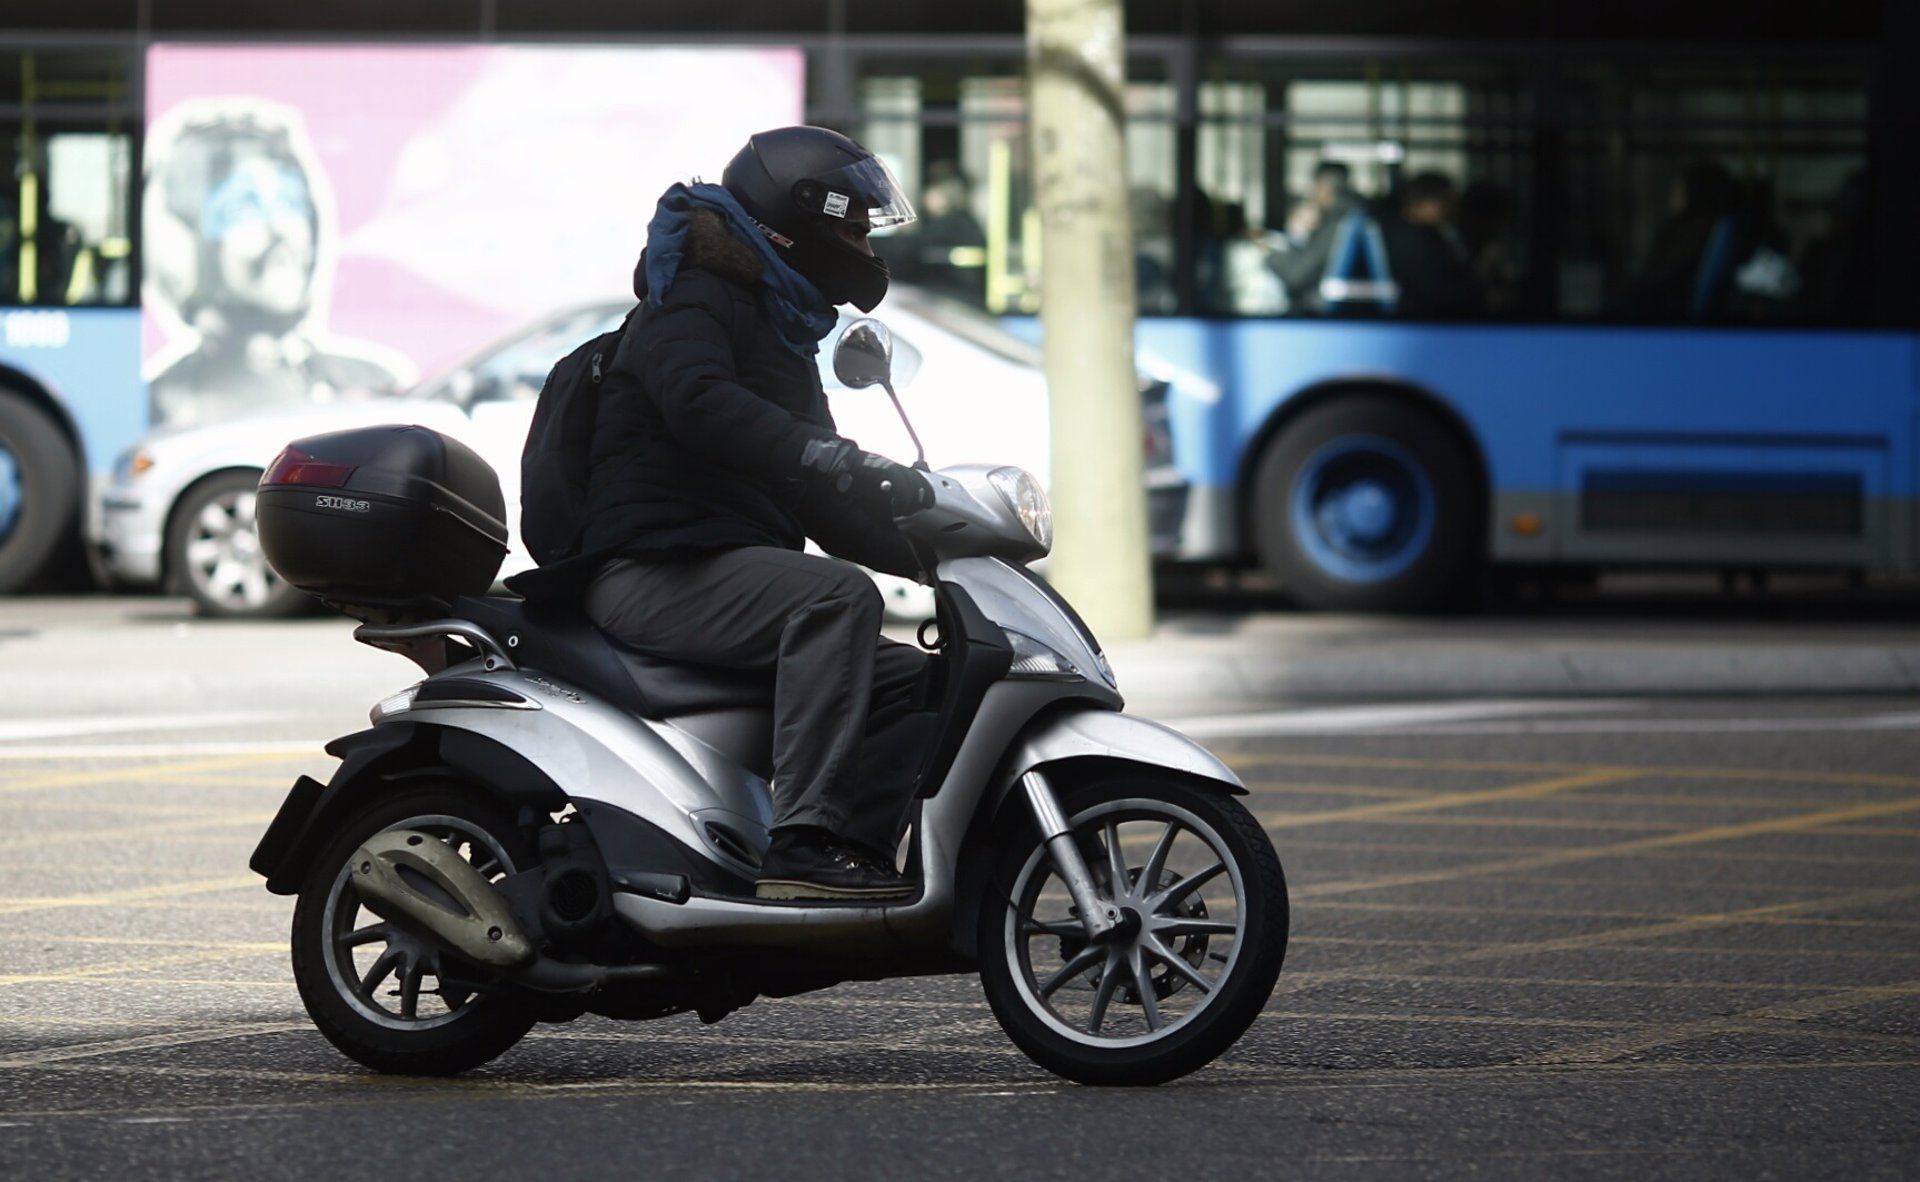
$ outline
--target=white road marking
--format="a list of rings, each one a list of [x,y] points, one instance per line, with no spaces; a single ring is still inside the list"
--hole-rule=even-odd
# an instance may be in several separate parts
[[[328,739],[315,738],[304,740],[263,741],[220,741],[165,743],[48,744],[0,746],[0,761],[27,761],[60,759],[157,758],[258,754],[267,755],[283,754],[291,758],[320,756]]]
[[[1404,727],[1401,733],[1437,735],[1476,735],[1665,734],[1886,731],[1920,729],[1920,712],[1901,712],[1854,716],[1600,719],[1554,719]]]
[[[0,742],[133,732],[202,729],[251,724],[290,717],[285,712],[232,712],[220,713],[201,712],[189,714],[120,715],[100,715],[58,718],[29,718],[0,721]]]
[[[1629,709],[1641,703],[1616,699],[1493,700],[1393,703],[1301,709],[1168,720],[1166,724],[1194,738],[1247,737],[1302,734],[1333,734],[1360,731],[1396,730],[1439,723],[1532,714],[1597,713]]]

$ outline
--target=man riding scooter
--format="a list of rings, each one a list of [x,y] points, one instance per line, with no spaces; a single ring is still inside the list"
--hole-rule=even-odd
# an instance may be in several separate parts
[[[893,868],[919,748],[932,718],[917,707],[927,657],[918,649],[881,638],[882,599],[868,576],[847,563],[801,552],[809,537],[830,554],[888,573],[913,577],[918,565],[891,518],[932,503],[932,490],[923,474],[862,450],[836,433],[815,362],[818,345],[836,326],[836,303],[871,311],[887,293],[888,271],[866,240],[870,229],[912,223],[915,212],[885,164],[854,141],[829,130],[802,126],[757,133],[726,167],[721,184],[674,185],[660,199],[633,282],[642,306],[627,324],[601,389],[589,469],[583,550],[603,562],[586,590],[585,609],[598,627],[633,649],[678,662],[774,672],[774,820],[756,894],[769,899],[868,899],[909,895],[912,885]]]

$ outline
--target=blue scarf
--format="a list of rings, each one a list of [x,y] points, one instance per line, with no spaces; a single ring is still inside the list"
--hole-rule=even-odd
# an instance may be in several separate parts
[[[717,184],[674,184],[662,195],[649,225],[646,258],[647,302],[658,307],[683,263],[691,212],[700,207],[722,215],[736,236],[760,257],[762,263],[761,306],[771,319],[785,347],[805,358],[817,355],[820,340],[831,332],[836,322],[836,312],[816,287],[783,260],[752,218],[726,189]]]

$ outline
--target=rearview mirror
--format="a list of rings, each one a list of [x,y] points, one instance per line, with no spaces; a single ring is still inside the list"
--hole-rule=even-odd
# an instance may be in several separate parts
[[[867,318],[855,321],[842,333],[835,349],[833,362],[835,376],[843,385],[854,389],[890,384],[893,349],[891,335],[885,324],[876,319]]]

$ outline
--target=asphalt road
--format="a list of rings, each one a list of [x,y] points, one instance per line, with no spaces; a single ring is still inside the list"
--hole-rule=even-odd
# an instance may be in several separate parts
[[[1084,1089],[1047,1076],[1010,1048],[969,979],[877,983],[756,1004],[709,1028],[689,1015],[641,1025],[590,1019],[542,1030],[490,1067],[453,1082],[378,1078],[345,1061],[308,1026],[288,976],[288,901],[265,894],[243,863],[289,781],[330,765],[308,742],[361,724],[369,698],[410,679],[397,659],[356,650],[333,622],[219,629],[185,623],[164,600],[140,606],[33,604],[0,618],[0,667],[9,670],[0,736],[0,1169],[6,1177],[297,1177],[470,1175],[633,1178],[1116,1177],[1913,1177],[1920,1153],[1920,705],[1903,696],[1711,696],[1247,703],[1251,719],[1211,716],[1194,723],[1244,776],[1288,870],[1295,912],[1287,969],[1267,1011],[1229,1057],[1184,1081],[1145,1092]],[[204,700],[237,677],[246,699]]]

